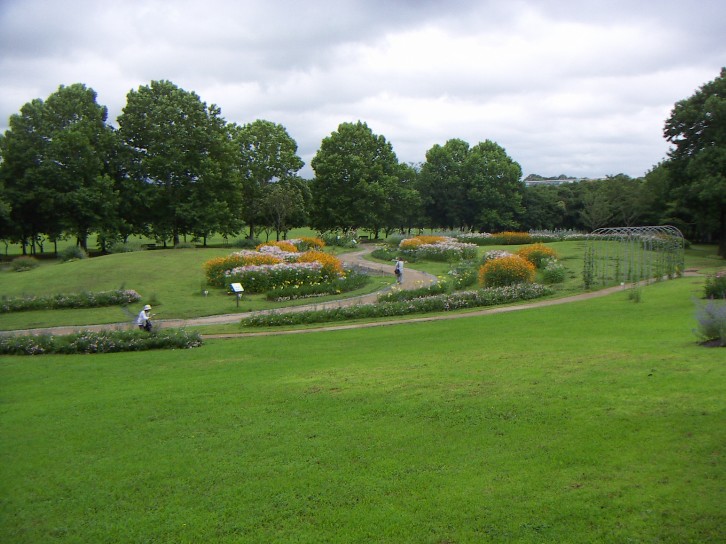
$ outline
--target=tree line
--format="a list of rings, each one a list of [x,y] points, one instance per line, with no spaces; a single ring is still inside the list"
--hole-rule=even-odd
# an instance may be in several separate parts
[[[311,163],[315,175],[311,181],[298,176],[303,165],[295,141],[282,125],[261,119],[242,126],[225,121],[218,106],[205,104],[196,93],[184,90],[169,81],[154,81],[129,92],[116,129],[107,122],[107,109],[96,101],[96,92],[82,84],[62,86],[45,100],[33,99],[10,118],[9,128],[0,138],[0,239],[23,246],[23,252],[35,252],[40,243],[72,237],[86,250],[90,234],[96,233],[101,250],[135,235],[150,237],[165,246],[189,239],[205,243],[212,235],[257,237],[264,229],[279,237],[294,227],[309,226],[321,232],[367,230],[375,237],[397,231],[432,229],[497,232],[507,230],[567,229],[587,231],[602,227],[673,223],[692,240],[719,242],[721,254],[726,254],[726,71],[699,89],[693,96],[677,103],[665,124],[664,135],[673,146],[667,157],[641,178],[617,175],[554,186],[526,186],[520,165],[496,142],[487,140],[473,145],[456,138],[428,149],[423,164],[401,164],[385,136],[374,134],[365,122],[343,123],[323,141]]]

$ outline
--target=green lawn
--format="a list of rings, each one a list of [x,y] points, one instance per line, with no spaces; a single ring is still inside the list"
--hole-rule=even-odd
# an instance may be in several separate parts
[[[629,301],[626,293],[566,305],[490,316],[358,330],[209,341],[197,350],[83,356],[0,357],[0,542],[347,543],[468,543],[491,542],[558,543],[715,543],[724,541],[726,490],[726,368],[723,349],[704,349],[696,344],[693,298],[701,292],[703,279],[685,278],[643,287],[640,304]]]

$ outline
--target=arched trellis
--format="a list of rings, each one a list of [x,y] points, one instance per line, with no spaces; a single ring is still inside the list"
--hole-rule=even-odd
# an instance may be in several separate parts
[[[680,230],[675,227],[667,225],[662,226],[622,227],[597,229],[588,236],[585,258],[583,276],[587,288],[597,284],[630,283],[653,279],[673,278],[682,274],[684,266],[684,238]]]

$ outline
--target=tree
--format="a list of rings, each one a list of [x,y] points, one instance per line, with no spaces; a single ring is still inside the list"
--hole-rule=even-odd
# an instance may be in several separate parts
[[[96,103],[96,92],[82,84],[75,84],[68,87],[62,86],[45,101],[38,99],[24,105],[19,114],[11,116],[9,129],[0,142],[0,151],[3,161],[0,170],[0,178],[4,181],[7,197],[12,207],[11,216],[14,231],[11,236],[22,244],[24,253],[29,242],[33,249],[41,233],[55,239],[65,231],[75,234],[80,245],[85,248],[88,233],[99,228],[115,214],[115,196],[107,168],[109,155],[113,140],[112,129],[106,124],[107,110]]]
[[[726,257],[726,68],[722,68],[719,77],[705,84],[690,97],[676,103],[664,126],[664,137],[674,146],[669,152],[668,168],[670,177],[672,195],[679,204],[692,211],[695,234],[703,240],[714,236],[718,241],[720,256]]]
[[[364,228],[372,230],[376,238],[391,217],[395,200],[390,197],[400,186],[400,170],[398,160],[391,146],[383,136],[375,135],[365,123],[359,121],[355,123],[342,123],[337,130],[323,140],[320,148],[311,162],[315,175],[311,188],[313,199],[313,208],[311,218],[312,226],[322,231],[339,229],[346,230]]]
[[[584,225],[591,230],[595,230],[606,226],[613,216],[612,204],[607,194],[607,189],[601,182],[595,181],[583,182],[579,184],[583,190],[583,208],[580,213]]]
[[[227,125],[216,105],[207,106],[196,93],[186,91],[167,81],[152,81],[149,86],[142,86],[127,95],[127,103],[118,119],[120,139],[132,152],[130,176],[153,187],[151,202],[152,216],[149,220],[154,234],[165,243],[170,238],[176,246],[182,235],[198,232],[209,233],[224,223],[234,222],[230,216],[238,212],[238,179],[233,168],[235,155]]]
[[[234,128],[234,139],[239,151],[239,166],[241,174],[242,184],[243,218],[250,228],[249,237],[253,238],[255,226],[265,217],[264,203],[265,194],[269,185],[275,181],[292,178],[305,164],[297,154],[297,144],[282,125],[263,120],[257,120],[250,124]]]
[[[308,221],[307,211],[311,197],[310,190],[307,182],[301,178],[295,176],[286,178],[277,182],[269,184],[263,196],[262,210],[266,224],[272,226],[276,233],[276,239],[280,241],[280,234],[284,237],[291,228],[305,226]]]
[[[642,179],[634,179],[622,173],[614,176],[607,176],[606,180],[603,182],[613,215],[614,222],[620,226],[624,226],[628,227],[637,225],[642,217],[644,216],[646,207]]]
[[[435,145],[426,153],[426,162],[421,168],[419,188],[425,212],[432,226],[453,228],[496,231],[516,227],[523,211],[522,198],[525,186],[521,179],[522,173],[520,165],[511,159],[503,148],[494,142],[487,140],[471,148],[467,142],[459,139],[453,139],[446,142],[444,146]]]
[[[472,147],[467,163],[465,223],[475,229],[493,232],[517,228],[519,216],[523,213],[522,198],[525,186],[521,180],[522,172],[520,165],[507,155],[505,149],[494,142],[487,140]]]
[[[437,144],[427,151],[425,162],[422,166],[418,181],[418,190],[421,196],[424,212],[431,227],[457,228],[464,224],[464,210],[466,199],[465,182],[467,174],[465,168],[466,159],[469,153],[469,143],[459,139],[450,139],[442,146]]]

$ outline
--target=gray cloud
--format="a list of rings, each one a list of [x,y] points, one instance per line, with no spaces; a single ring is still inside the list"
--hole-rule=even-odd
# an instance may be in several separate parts
[[[487,138],[499,142],[527,173],[597,176],[622,172],[638,177],[664,157],[668,147],[662,137],[663,123],[675,101],[687,97],[726,66],[726,43],[721,36],[726,9],[721,2],[707,0],[689,9],[680,2],[566,0],[415,1],[355,0],[239,2],[232,0],[191,1],[139,0],[112,3],[83,0],[5,0],[0,6],[0,130],[6,130],[8,118],[33,98],[45,98],[63,84],[81,82],[97,90],[99,102],[109,107],[111,123],[121,113],[128,90],[165,78],[221,107],[226,120],[242,124],[261,118],[283,124],[299,145],[302,157],[308,165],[322,141],[342,122],[364,120],[377,133],[386,136],[403,162],[421,162],[430,146],[457,137],[474,144]]]

